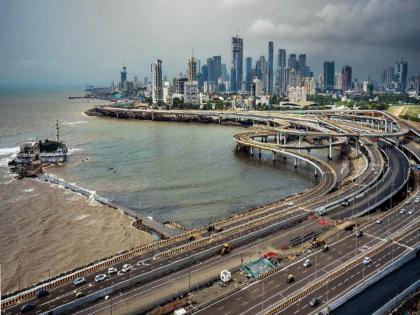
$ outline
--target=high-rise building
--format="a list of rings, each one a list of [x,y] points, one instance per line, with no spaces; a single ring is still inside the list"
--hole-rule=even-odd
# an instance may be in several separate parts
[[[243,39],[238,37],[237,34],[234,38],[233,36],[231,41],[232,47],[232,63],[230,79],[231,82],[230,87],[231,92],[237,92],[241,87],[242,82],[243,78]]]
[[[163,103],[163,92],[162,71],[162,61],[158,59],[157,60],[157,61],[151,65],[152,79],[152,98],[153,104],[159,104]]]
[[[188,67],[187,71],[188,81],[196,81],[197,71],[197,62],[196,58],[192,56],[188,60]]]
[[[384,69],[381,75],[381,84],[383,89],[387,91],[388,90],[392,89],[394,77],[394,67],[388,67]]]
[[[299,54],[297,68],[302,77],[309,77],[310,75],[310,69],[308,65],[306,63],[306,54]]]
[[[276,91],[278,95],[280,95],[284,94],[286,89],[284,83],[284,70],[286,66],[286,50],[284,49],[279,49],[278,52],[277,66],[276,85]]]
[[[335,79],[335,62],[333,61],[325,61],[323,64],[323,72],[324,86],[324,90],[328,91],[332,91],[334,89]]]
[[[335,73],[334,82],[334,89],[337,90],[341,90],[342,88],[342,74],[341,72],[337,72]]]
[[[344,94],[347,91],[351,90],[352,78],[352,67],[348,66],[350,65],[345,65],[342,69],[342,90]]]
[[[267,93],[270,95],[274,94],[273,93],[273,80],[274,60],[274,51],[273,42],[271,41],[269,41],[268,52],[268,65],[267,69],[268,73],[268,80]]]
[[[184,92],[184,85],[187,81],[188,83],[188,78],[182,76],[182,73],[179,78],[174,78],[173,81],[173,85],[174,93],[177,94],[183,94]]]
[[[222,77],[222,69],[221,56],[213,56],[213,61],[215,81],[217,84],[217,80]]]
[[[251,84],[253,79],[252,74],[252,57],[247,57],[246,60],[246,91],[251,92]]]
[[[197,81],[188,81],[190,82],[185,82],[184,87],[184,93],[183,91],[184,99],[184,103],[188,104],[195,105],[199,104],[199,92],[198,85]]]
[[[260,66],[259,72],[257,76],[260,81],[261,81],[263,88],[264,93],[267,93],[268,91],[268,64],[266,61],[265,56],[260,56],[259,63],[259,68]]]
[[[172,104],[171,94],[170,87],[170,83],[166,81],[164,81],[163,86],[163,102],[166,104]]]
[[[394,77],[395,81],[397,84],[397,91],[402,92],[406,92],[407,87],[407,83],[408,65],[407,60],[403,59],[400,60],[402,61],[397,61],[395,62],[394,73]]]
[[[124,84],[127,80],[127,73],[126,69],[127,69],[125,65],[124,67],[123,65],[122,70],[120,73],[120,82],[123,86]]]
[[[296,53],[295,55],[294,53],[289,55],[288,63],[288,67],[291,69],[298,70],[298,66],[296,58]]]
[[[214,60],[211,56],[210,58],[207,58],[207,62],[208,76],[208,80],[206,81],[210,82],[215,83],[217,79],[216,76],[215,71]]]

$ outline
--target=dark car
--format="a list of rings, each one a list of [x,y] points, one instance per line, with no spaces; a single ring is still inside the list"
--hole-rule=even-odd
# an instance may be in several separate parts
[[[318,306],[320,302],[318,298],[314,298],[309,301],[309,305],[312,307],[314,307]]]
[[[362,237],[363,235],[363,231],[361,230],[357,230],[355,235],[357,236],[355,237]]]
[[[20,311],[21,313],[25,313],[35,310],[36,306],[35,304],[31,303],[26,303],[28,304],[25,304],[21,307]]]
[[[41,290],[37,292],[37,298],[41,298],[49,295],[49,291],[45,290]]]

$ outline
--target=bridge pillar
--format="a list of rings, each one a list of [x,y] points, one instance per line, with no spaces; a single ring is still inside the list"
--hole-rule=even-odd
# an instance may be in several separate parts
[[[261,158],[261,149],[259,147],[259,154],[258,155],[260,160]]]
[[[276,159],[276,152],[274,151],[272,151],[272,160],[275,161]]]
[[[279,134],[279,140],[281,143],[283,135],[281,131]]]
[[[330,136],[329,139],[329,152],[328,159],[330,159],[331,161],[332,157],[332,136]]]
[[[277,145],[279,145],[281,140],[280,136],[281,138],[280,133],[276,138]]]
[[[300,147],[301,145],[302,137],[303,136],[299,135],[298,141],[299,151],[298,149],[299,154],[301,151]]]
[[[356,138],[356,157],[360,156],[359,155],[359,141],[358,140],[360,139]]]
[[[284,135],[284,139],[283,137],[284,141],[284,145],[288,144],[287,143],[287,135]]]
[[[250,154],[252,157],[253,153],[253,148],[251,145],[250,150]]]
[[[387,119],[385,119],[385,123],[384,128],[385,134],[388,130],[388,128]]]
[[[314,169],[314,176],[317,177],[318,177],[318,174],[316,166]]]
[[[299,159],[295,158],[294,161],[294,168],[297,168],[297,160]]]

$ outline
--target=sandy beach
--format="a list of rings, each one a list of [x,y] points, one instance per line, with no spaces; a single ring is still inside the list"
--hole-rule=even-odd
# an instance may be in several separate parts
[[[0,241],[1,287],[2,295],[9,292],[34,284],[39,281],[93,261],[99,258],[111,255],[135,245],[139,246],[146,243],[153,241],[153,236],[132,227],[133,220],[119,211],[112,209],[79,195],[56,186],[43,183],[30,179],[17,180],[4,178],[0,185],[0,226],[1,236]]]

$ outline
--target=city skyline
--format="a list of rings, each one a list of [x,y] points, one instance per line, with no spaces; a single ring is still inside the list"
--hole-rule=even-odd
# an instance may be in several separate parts
[[[410,61],[409,75],[420,73],[419,46],[420,23],[416,22],[420,9],[420,3],[414,0],[403,1],[391,0],[384,2],[373,0],[359,0],[350,7],[345,1],[302,1],[297,4],[290,1],[220,0],[211,3],[183,0],[175,3],[164,0],[153,2],[142,1],[136,2],[101,3],[101,13],[94,9],[99,3],[48,1],[38,4],[21,1],[3,1],[0,5],[1,28],[0,33],[4,48],[0,53],[0,84],[109,84],[110,79],[118,79],[115,74],[123,64],[129,66],[131,75],[141,77],[149,74],[150,63],[157,59],[164,60],[164,75],[175,77],[181,72],[186,73],[185,61],[193,48],[196,58],[204,63],[207,57],[220,55],[227,65],[231,64],[230,38],[237,33],[244,41],[243,61],[248,57],[267,56],[267,43],[273,40],[275,56],[278,50],[284,48],[289,53],[305,53],[314,72],[321,73],[324,60],[334,60],[338,68],[350,64],[353,69],[353,78],[366,79],[369,75],[377,80],[384,68],[403,57]],[[398,16],[404,16],[404,24],[398,23]],[[154,20],[165,20],[161,27]],[[197,30],[192,30],[190,25],[198,25]],[[155,28],[153,32],[148,31],[152,24]]]

